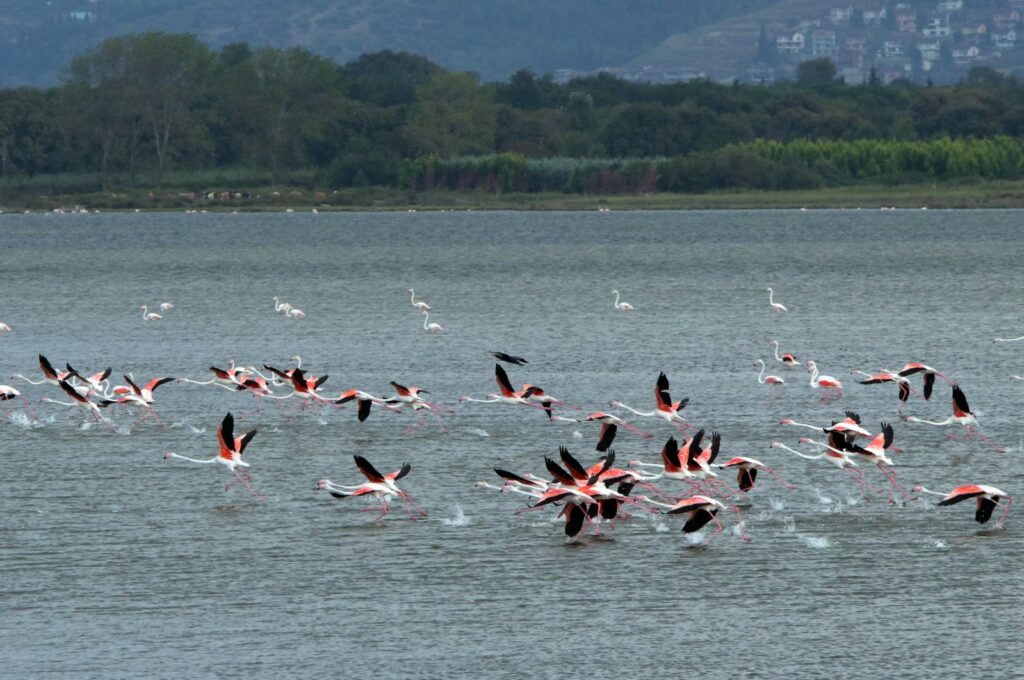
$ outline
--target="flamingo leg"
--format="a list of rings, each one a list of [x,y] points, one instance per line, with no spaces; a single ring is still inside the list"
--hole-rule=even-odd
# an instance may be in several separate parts
[[[997,523],[1001,527],[1005,527],[1005,520],[1012,504],[1012,498],[1007,497],[1007,503]]]
[[[739,533],[740,537],[744,542],[749,543],[751,542],[751,538],[745,533],[743,528],[744,524],[744,521],[738,507],[734,506],[733,509],[735,510],[737,517],[737,528],[739,529]]]
[[[971,433],[973,437],[978,437],[996,451],[1001,453],[1005,453],[1006,449],[997,445],[990,439],[979,431],[969,427],[966,429]]]
[[[775,477],[782,487],[788,490],[792,490],[797,488],[797,486],[787,482],[772,468],[767,466],[762,466],[762,468],[774,477]]]

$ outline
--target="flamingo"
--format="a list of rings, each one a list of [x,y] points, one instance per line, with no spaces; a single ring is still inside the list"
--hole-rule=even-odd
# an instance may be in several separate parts
[[[146,304],[139,307],[143,310],[142,319],[149,321],[157,321],[162,320],[163,317],[159,314],[155,312],[148,312],[148,308]]]
[[[257,493],[250,484],[252,474],[239,472],[239,468],[249,468],[250,464],[242,460],[242,454],[248,445],[258,432],[255,428],[239,438],[234,436],[234,416],[229,412],[224,418],[218,429],[217,434],[219,449],[218,455],[208,459],[196,459],[180,455],[172,450],[164,454],[164,459],[177,458],[199,464],[221,463],[236,476],[236,480],[224,486],[226,491],[233,485],[237,483],[243,485],[253,496],[264,501],[264,497]]]
[[[356,400],[358,404],[357,417],[360,423],[367,419],[374,403],[390,410],[397,411],[398,409],[388,405],[383,399],[357,389],[350,389],[340,393],[338,397],[331,402],[338,405],[347,403],[352,400]]]
[[[285,313],[292,308],[292,305],[286,302],[280,301],[278,296],[275,296],[272,298],[275,304],[275,311]]]
[[[171,310],[176,306],[171,302],[162,302],[159,306],[161,311],[165,312]]]
[[[406,386],[391,380],[390,385],[397,391],[394,396],[384,399],[384,403],[397,408],[393,410],[400,410],[408,406],[417,414],[418,422],[414,427],[422,426],[422,416],[418,411],[427,410],[435,417],[441,433],[446,432],[439,415],[440,410],[450,414],[451,409],[444,408],[434,403],[425,401],[420,395],[429,393],[429,391],[419,387]]]
[[[716,464],[712,466],[721,469],[737,469],[737,484],[741,492],[748,493],[754,486],[758,471],[763,470],[769,472],[786,489],[793,489],[797,487],[783,480],[774,469],[753,458],[742,456],[736,456],[723,463]]]
[[[70,363],[66,363],[67,375],[71,376],[83,381],[92,391],[100,391],[104,389],[104,385],[108,380],[112,370],[110,367],[101,372],[97,372],[89,376],[84,376],[70,365]]]
[[[0,322],[0,333],[6,333],[11,332],[11,327],[6,323]]]
[[[440,333],[445,331],[443,326],[435,322],[429,322],[429,311],[423,311],[422,313],[424,317],[424,322],[423,326],[424,330],[428,331],[432,333]]]
[[[524,358],[500,352],[490,352],[490,354],[499,360],[508,363],[521,366],[526,364],[529,362]]]
[[[989,521],[995,508],[1003,498],[1007,499],[1007,503],[997,523],[1002,526],[1012,504],[1012,498],[1002,490],[992,486],[977,484],[967,484],[956,487],[946,494],[929,490],[920,485],[914,485],[913,491],[933,495],[942,496],[943,500],[939,501],[938,505],[943,506],[952,505],[971,498],[977,498],[977,507],[975,515],[975,521],[983,524]]]
[[[660,372],[655,387],[656,409],[648,412],[642,412],[617,400],[610,403],[612,407],[622,408],[642,417],[659,417],[669,423],[676,423],[681,431],[685,431],[688,425],[679,413],[685,408],[689,401],[689,397],[675,402],[671,401],[668,379],[664,372]]]
[[[993,343],[1014,342],[1020,341],[1024,340],[1024,335],[1018,337],[1012,338],[1008,338],[994,337],[992,341]],[[0,326],[4,326],[1,323]]]
[[[581,422],[600,422],[604,425],[613,425],[618,427],[622,427],[644,438],[650,438],[654,435],[642,431],[616,416],[602,412],[594,412],[582,419]],[[607,433],[602,427],[601,438],[603,439]],[[614,437],[614,434],[610,436]]]
[[[535,390],[528,388],[518,392],[514,390],[506,372],[500,364],[495,364],[495,380],[499,389],[499,393],[488,393],[485,399],[477,399],[467,396],[460,397],[460,402],[490,403],[502,403],[512,405],[524,405],[539,408],[544,408],[529,401],[529,397],[533,395]]]
[[[844,470],[858,466],[849,456],[844,453],[834,449],[828,448],[820,454],[814,455],[807,455],[776,441],[771,444],[770,448],[780,448],[807,460],[824,460],[829,463],[840,469]],[[806,438],[800,438],[801,443],[808,443],[812,441]]]
[[[646,463],[639,460],[629,460],[629,466],[640,467],[651,467],[658,468],[662,471],[655,477],[689,482],[694,478],[694,474],[689,471],[687,463],[691,456],[690,447],[695,448],[694,453],[699,453],[699,440],[696,435],[683,445],[683,449],[687,450],[687,456],[685,460],[681,456],[680,446],[674,437],[669,437],[661,451],[662,463]]]
[[[52,399],[48,397],[44,397],[42,401],[67,406],[77,406],[85,409],[90,412],[94,419],[104,423],[112,427],[109,420],[100,413],[99,409],[104,408],[116,402],[102,398],[95,402],[80,392],[72,385],[65,380],[61,379],[58,384],[65,393],[74,400],[71,402],[64,402]]]
[[[788,312],[788,310],[783,304],[775,302],[773,298],[773,287],[769,287],[766,289],[769,294],[769,302],[770,306],[778,312]]]
[[[620,295],[618,290],[613,290],[611,293],[615,295],[615,299],[614,306],[615,308],[624,312],[632,311],[634,308],[632,305],[626,302],[620,302]]]
[[[826,433],[834,431],[842,433],[847,433],[851,432],[862,437],[872,437],[871,433],[865,429],[860,425],[861,421],[859,414],[852,411],[845,411],[845,417],[842,421],[834,422],[831,426],[823,427],[797,422],[790,418],[785,418],[779,422],[781,425],[802,427]]]
[[[943,378],[949,384],[955,384],[948,377],[936,369],[919,362],[909,362],[899,371],[898,376],[905,377],[919,373],[923,373],[923,395],[925,400],[929,400],[933,390],[934,381],[936,376]]]
[[[794,355],[790,353],[783,353],[780,357],[779,352],[779,340],[772,340],[771,343],[774,348],[774,356],[777,361],[787,366],[797,366],[801,365]]]
[[[820,375],[816,363],[812,360],[808,360],[807,365],[808,371],[811,375],[810,380],[810,386],[813,388],[822,388],[826,390],[836,390],[835,398],[842,396],[843,385],[838,379],[828,375]],[[826,396],[823,396],[823,400],[830,400],[826,392]]]
[[[23,396],[21,392],[12,386],[0,384],[0,402],[14,402],[12,401],[19,398],[24,402],[26,410],[34,420],[38,420],[38,418],[33,412],[27,398]]]
[[[305,314],[302,310],[297,308],[292,307],[286,310],[285,314],[287,318],[305,318]]]
[[[231,391],[237,391],[243,388],[241,384],[242,376],[244,372],[241,368],[236,368],[233,359],[229,364],[227,369],[222,369],[215,366],[210,366],[208,370],[212,372],[214,377],[207,381],[198,381],[187,378],[178,378],[179,382],[201,385],[215,385]]]
[[[892,426],[886,423],[882,423],[880,432],[867,446],[863,447],[853,444],[854,433],[841,434],[837,432],[831,434],[828,444],[818,442],[808,439],[801,439],[802,442],[827,449],[837,454],[844,455],[857,454],[876,464],[879,469],[890,483],[890,492],[889,499],[890,503],[894,503],[894,495],[897,491],[907,499],[911,499],[910,495],[896,482],[896,475],[892,468],[895,464],[886,454],[886,450],[891,447],[894,435]]]
[[[858,384],[879,384],[893,382],[897,383],[898,387],[898,391],[899,407],[902,413],[902,405],[907,402],[911,393],[911,388],[909,380],[898,373],[884,369],[876,373],[870,373],[856,369],[851,371],[851,375],[860,375],[865,376],[866,380],[857,380]]]
[[[67,371],[58,373],[52,366],[48,359],[43,354],[38,354],[38,362],[44,379],[40,381],[34,381],[26,377],[19,373],[11,374],[12,379],[20,379],[32,385],[40,385],[48,383],[59,387],[59,381],[69,379],[73,375],[71,371]]]
[[[765,362],[762,359],[758,358],[754,365],[760,364],[761,368],[757,379],[759,384],[778,385],[784,384],[785,382],[781,377],[774,375],[764,375],[766,368]]]
[[[425,302],[416,300],[414,291],[413,287],[406,290],[410,295],[410,300],[411,306],[421,312],[431,310],[430,306]]]
[[[683,534],[697,532],[713,520],[719,529],[707,540],[710,541],[723,531],[723,527],[716,516],[720,510],[724,510],[726,506],[716,499],[701,495],[696,495],[678,500],[673,504],[662,503],[641,495],[635,497],[650,504],[666,508],[664,514],[688,514],[688,518],[682,529]],[[741,537],[746,542],[750,542],[750,538],[742,532],[742,519],[739,514],[738,508],[736,508]]]
[[[374,520],[375,522],[383,520],[390,510],[388,499],[392,497],[400,497],[410,519],[416,521],[417,517],[413,515],[412,508],[415,508],[420,517],[425,517],[426,513],[421,510],[409,494],[397,486],[397,481],[407,476],[412,466],[405,462],[400,469],[383,475],[365,458],[357,454],[354,458],[357,469],[368,481],[360,485],[340,485],[323,478],[317,482],[317,490],[325,490],[338,499],[353,496],[372,496],[377,499],[381,513]]]
[[[976,435],[996,450],[1000,452],[1006,452],[1003,448],[999,447],[987,437],[971,426],[979,426],[977,419],[970,409],[965,395],[959,385],[953,383],[952,392],[952,415],[942,421],[931,421],[912,416],[905,416],[904,421],[922,423],[937,426],[944,426],[952,424],[962,425],[966,429],[968,439],[973,439]],[[951,439],[957,435],[949,435]]]

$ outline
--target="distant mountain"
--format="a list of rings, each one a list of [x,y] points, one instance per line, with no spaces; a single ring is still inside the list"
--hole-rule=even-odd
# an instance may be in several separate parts
[[[524,67],[543,75],[565,67],[582,71],[622,65],[643,55],[676,34],[687,34],[711,23],[746,14],[776,2],[767,0],[50,0],[6,0],[0,4],[0,86],[53,84],[72,56],[110,36],[150,30],[193,33],[215,47],[244,40],[254,45],[302,46],[344,63],[364,53],[389,49],[416,52],[449,69],[477,71],[485,80],[499,80]]]

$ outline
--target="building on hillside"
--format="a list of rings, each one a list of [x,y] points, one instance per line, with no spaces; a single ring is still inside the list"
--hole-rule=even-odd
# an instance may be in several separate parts
[[[1002,31],[1007,31],[1016,28],[1021,19],[1021,14],[1019,10],[1015,9],[1011,9],[1006,11],[994,12],[992,20],[993,28]]]
[[[994,32],[991,34],[991,38],[993,46],[999,49],[1013,49],[1016,44],[1016,32],[1014,29],[1010,29],[1004,32]]]
[[[862,71],[864,63],[863,54],[849,49],[840,49],[837,54],[836,61],[837,68],[842,71]],[[847,79],[847,83],[854,83],[857,79]]]
[[[909,9],[898,9],[895,13],[895,18],[898,31],[904,33],[917,33],[917,16],[916,11]]]
[[[926,19],[921,32],[924,37],[929,38],[941,38],[948,37],[951,32],[948,15],[932,17]]]
[[[976,45],[970,45],[970,46],[955,48],[952,49],[952,56],[955,63],[962,66],[977,62],[981,57],[981,49]]]
[[[843,41],[843,49],[849,50],[860,54],[864,54],[866,50],[866,38],[862,35],[847,35]]]
[[[879,9],[865,9],[862,13],[862,20],[865,26],[877,27],[883,23],[887,16],[886,8],[884,6]]]
[[[819,56],[832,57],[835,55],[837,47],[835,32],[830,30],[815,30],[811,35],[810,52],[812,56],[821,57]]]
[[[846,25],[850,23],[854,10],[852,6],[846,7],[834,7],[830,9],[829,19],[832,24],[837,26]]]
[[[988,42],[988,33],[986,24],[980,24],[963,26],[959,28],[959,34],[963,43],[967,44],[980,45]]]
[[[901,41],[891,40],[884,41],[883,48],[879,51],[879,56],[886,59],[901,58],[905,56],[904,46]]]
[[[701,69],[694,67],[682,67],[675,69],[668,69],[660,73],[660,81],[668,83],[684,83],[699,79],[707,79],[707,74]]]
[[[805,45],[805,35],[801,32],[797,31],[791,35],[784,35],[776,37],[776,49],[781,54],[798,54],[804,51]]]
[[[954,12],[963,9],[963,0],[940,0],[935,8],[941,12]]]
[[[919,42],[916,46],[921,56],[921,66],[924,71],[930,71],[935,63],[939,60],[941,52],[941,42],[937,41],[933,41]]]

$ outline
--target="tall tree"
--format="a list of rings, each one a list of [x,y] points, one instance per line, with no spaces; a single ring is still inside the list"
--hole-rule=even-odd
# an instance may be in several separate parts
[[[497,110],[491,91],[480,87],[475,75],[467,73],[443,73],[435,76],[416,90],[417,100],[410,111],[403,133],[409,147],[415,155],[431,154],[446,158],[458,155],[490,153],[493,149]]]

